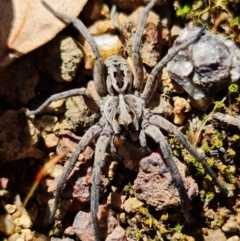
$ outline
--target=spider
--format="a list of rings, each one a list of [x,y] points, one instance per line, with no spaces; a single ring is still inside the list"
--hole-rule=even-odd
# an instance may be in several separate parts
[[[77,145],[76,149],[71,156],[68,167],[65,169],[57,185],[55,196],[55,201],[54,208],[50,216],[50,222],[53,221],[60,199],[60,194],[62,187],[76,163],[79,155],[94,139],[98,138],[96,144],[92,179],[91,198],[90,205],[95,236],[96,240],[99,241],[103,238],[100,231],[97,215],[100,192],[100,183],[101,169],[104,164],[105,153],[109,147],[111,155],[116,155],[117,151],[114,145],[114,139],[116,136],[123,139],[131,137],[131,133],[138,133],[140,146],[145,150],[149,150],[146,138],[152,138],[158,145],[161,151],[163,157],[172,175],[174,181],[179,193],[183,214],[186,221],[189,221],[190,215],[186,206],[186,194],[182,180],[176,165],[174,161],[172,152],[165,138],[160,129],[164,130],[175,135],[178,140],[203,166],[223,193],[228,194],[228,191],[218,179],[216,175],[207,164],[203,154],[198,153],[178,128],[161,116],[151,114],[149,109],[146,108],[147,103],[151,100],[156,88],[156,76],[164,66],[169,61],[180,51],[199,39],[204,31],[205,27],[202,27],[198,34],[184,43],[171,49],[167,55],[153,68],[147,79],[146,84],[143,83],[143,67],[139,51],[143,32],[149,11],[160,0],[151,0],[145,7],[141,15],[134,38],[131,57],[133,62],[134,72],[133,74],[127,62],[123,57],[114,55],[109,57],[104,61],[101,55],[98,47],[92,36],[90,35],[85,26],[79,19],[69,17],[55,11],[43,1],[44,6],[59,19],[72,23],[79,31],[90,45],[96,58],[93,73],[93,77],[96,89],[102,101],[99,107],[101,115],[99,122],[89,128]],[[92,98],[85,88],[80,88],[67,91],[53,95],[48,99],[38,108],[27,113],[28,116],[40,114],[50,102],[74,96],[81,95],[88,98]]]

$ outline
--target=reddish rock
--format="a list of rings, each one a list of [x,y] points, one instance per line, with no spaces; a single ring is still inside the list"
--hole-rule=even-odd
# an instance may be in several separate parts
[[[172,178],[171,174],[158,153],[153,153],[149,156],[144,158],[140,161],[138,177],[135,179],[133,188],[135,195],[138,199],[143,200],[148,204],[153,206],[160,210],[173,206],[177,206],[180,205],[180,200],[178,191]],[[186,166],[175,158],[174,157],[174,161],[175,161],[180,173],[183,180],[184,185],[189,198],[189,201],[198,194],[198,187],[194,180],[190,177],[187,177],[186,174],[187,169]]]
[[[76,233],[75,232],[72,226],[67,227],[64,231],[64,234],[72,236]]]
[[[122,241],[126,240],[125,233],[124,231],[119,224],[119,222],[113,217],[109,211],[109,209],[108,205],[99,205],[98,214],[99,224],[103,237],[107,237],[106,241],[107,240],[109,241],[111,240]],[[73,228],[78,237],[83,241],[95,241],[95,239],[92,220],[91,213],[88,213],[81,211],[76,215],[73,225]]]

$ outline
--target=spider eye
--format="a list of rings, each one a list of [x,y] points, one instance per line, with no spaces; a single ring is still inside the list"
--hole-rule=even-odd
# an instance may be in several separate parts
[[[116,81],[117,86],[120,88],[122,88],[124,84],[123,78],[124,74],[123,71],[119,70],[113,73],[114,78]]]
[[[117,119],[118,121],[120,114],[117,112],[115,115],[115,119]]]
[[[129,111],[129,113],[132,119],[134,118],[134,115],[132,111]]]
[[[135,131],[135,128],[133,123],[130,123],[126,125],[120,124],[120,126],[122,133],[126,133],[126,131],[128,135],[130,132]]]

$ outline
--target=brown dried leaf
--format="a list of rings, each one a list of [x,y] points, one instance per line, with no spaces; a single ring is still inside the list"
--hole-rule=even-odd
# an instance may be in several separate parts
[[[10,1],[8,0],[2,0],[0,6],[0,67],[3,67],[7,65],[15,59],[35,49],[49,41],[67,25],[58,19],[43,6],[40,0],[27,0],[23,1],[15,0]],[[55,10],[70,16],[75,17],[79,15],[87,1],[88,0],[74,0],[70,1],[60,0],[48,0],[50,6]]]

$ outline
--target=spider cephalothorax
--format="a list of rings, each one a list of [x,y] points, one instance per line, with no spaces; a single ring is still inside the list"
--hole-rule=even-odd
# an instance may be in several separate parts
[[[165,64],[176,55],[177,52],[185,48],[201,37],[204,31],[204,27],[200,30],[198,34],[184,43],[172,49],[153,69],[149,75],[145,85],[143,82],[143,70],[139,50],[143,31],[149,11],[155,5],[158,0],[151,0],[147,6],[143,9],[135,35],[131,55],[133,63],[134,72],[133,74],[126,60],[122,57],[113,55],[104,61],[101,56],[97,45],[94,40],[80,20],[66,16],[56,12],[44,3],[45,6],[57,17],[73,23],[90,45],[96,58],[94,67],[93,76],[96,89],[102,101],[99,107],[101,113],[101,117],[98,123],[91,127],[84,135],[78,144],[70,159],[70,163],[62,175],[57,185],[54,209],[51,214],[50,220],[53,220],[59,202],[60,192],[62,187],[77,161],[79,155],[94,139],[98,137],[95,150],[94,165],[92,180],[91,201],[91,210],[96,240],[101,240],[102,236],[98,224],[97,213],[99,200],[101,168],[104,160],[106,151],[112,144],[116,135],[126,138],[133,132],[137,132],[139,136],[139,142],[142,148],[148,149],[146,138],[148,137],[154,140],[161,150],[164,159],[172,175],[174,181],[179,192],[184,218],[189,219],[189,215],[186,206],[186,194],[183,183],[176,165],[174,161],[172,152],[160,129],[165,130],[175,135],[178,140],[204,167],[222,191],[227,194],[227,189],[220,182],[215,174],[206,163],[204,155],[198,153],[185,137],[174,125],[164,118],[158,115],[152,115],[146,107],[147,104],[151,99],[156,87],[156,76]],[[28,112],[28,115],[35,115],[40,113],[50,102],[71,96],[82,95],[89,98],[93,97],[83,88],[68,91],[54,95],[41,105],[37,110]]]
[[[108,94],[110,94],[103,106],[103,112],[107,120],[112,127],[115,134],[119,134],[123,129],[130,130],[139,130],[139,122],[142,115],[142,102],[140,98],[133,95],[132,92],[132,75],[131,70],[126,60],[119,56],[110,56],[104,63],[107,68],[107,76],[106,81]]]

